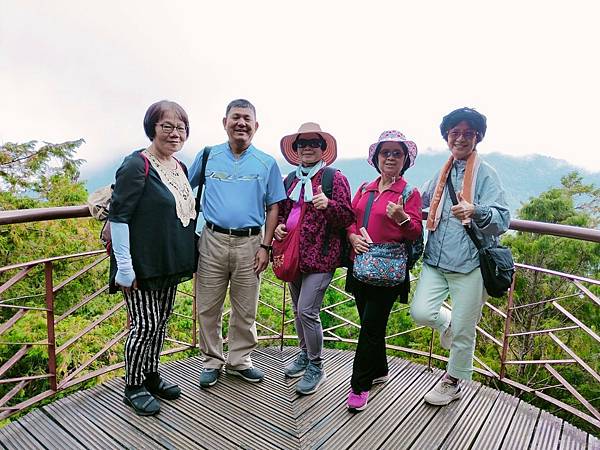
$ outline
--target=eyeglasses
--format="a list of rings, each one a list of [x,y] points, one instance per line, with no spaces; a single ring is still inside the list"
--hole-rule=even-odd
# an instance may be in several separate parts
[[[188,133],[186,127],[182,126],[175,126],[171,124],[167,123],[161,123],[163,124],[158,124],[161,128],[164,133],[169,134],[173,132],[175,129],[180,135],[184,135]]]
[[[400,158],[404,156],[404,151],[402,150],[380,150],[379,155],[384,157],[385,158],[389,158],[390,156],[394,158]]]
[[[315,138],[316,139],[298,139],[296,143],[298,148],[304,148],[308,147],[313,148],[322,148],[323,140]]]
[[[457,130],[453,130],[448,133],[448,137],[453,139],[457,139],[462,135],[466,140],[470,140],[476,137],[478,133],[477,131],[471,130],[467,130],[461,131]]]

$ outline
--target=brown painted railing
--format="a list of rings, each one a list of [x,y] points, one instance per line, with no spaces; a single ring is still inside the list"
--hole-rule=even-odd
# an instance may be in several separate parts
[[[17,311],[0,325],[0,343],[15,349],[13,355],[0,366],[0,385],[9,384],[13,386],[0,400],[0,418],[6,417],[76,384],[124,367],[123,359],[116,361],[114,352],[106,357],[127,335],[123,303],[118,295],[105,312],[89,319],[82,329],[66,332],[63,328],[57,338],[56,328],[96,300],[107,301],[106,286],[101,286],[64,311],[57,312],[55,302],[57,293],[83,276],[106,266],[106,257],[101,250],[45,259],[0,268],[0,277],[6,280],[0,287],[0,311]],[[579,276],[518,263],[516,280],[530,275],[562,282],[559,294],[547,296],[528,303],[517,302],[513,288],[504,300],[492,299],[486,303],[482,320],[477,329],[479,336],[478,350],[494,348],[498,356],[490,362],[490,356],[476,352],[476,371],[480,374],[532,395],[600,429],[600,413],[593,403],[598,400],[586,398],[560,373],[564,366],[591,383],[600,383],[597,361],[587,361],[568,343],[581,341],[600,347],[600,338],[578,313],[581,307],[600,308],[600,298],[592,291],[600,289],[600,281]],[[283,346],[285,340],[296,340],[286,286],[268,274],[263,277],[257,322],[260,340],[277,341]],[[345,273],[341,269],[333,280],[322,310],[325,340],[355,345],[360,326],[351,296],[341,286]],[[388,349],[427,359],[428,363],[448,361],[444,351],[435,345],[434,331],[413,325],[394,330],[386,337]],[[558,236],[600,243],[600,230],[590,229],[520,220],[512,220],[512,230]],[[0,212],[0,225],[37,221],[88,216],[86,206],[37,210]],[[45,314],[47,331],[43,339],[33,342],[3,341],[2,336],[9,333],[14,324],[28,315]],[[106,325],[113,328],[120,319],[121,326],[101,349],[81,363],[68,365],[70,352],[77,352],[85,343],[85,338]],[[22,373],[8,379],[7,374],[34,349],[40,346],[47,348],[47,370],[43,372]],[[554,325],[538,329],[523,329],[520,317],[524,311],[541,307],[551,308],[555,313]],[[19,282],[30,276],[44,277],[44,292],[18,298],[3,297]],[[534,359],[519,350],[522,339],[560,351],[563,357],[551,359]],[[195,302],[191,301],[192,315],[178,314],[191,320],[191,335],[187,343],[170,337],[170,347],[164,353],[172,353],[196,347]],[[74,274],[56,283],[53,272],[54,266],[68,261],[79,264]],[[36,383],[47,383],[49,388],[23,401],[14,401],[22,390]],[[410,321],[406,305],[400,305],[393,311],[391,320]],[[536,369],[529,384],[516,381],[516,373],[532,367]],[[189,304],[192,294],[183,292],[178,297],[180,302]],[[42,298],[44,303],[35,306],[19,304]],[[494,335],[493,329],[503,328],[502,335]]]

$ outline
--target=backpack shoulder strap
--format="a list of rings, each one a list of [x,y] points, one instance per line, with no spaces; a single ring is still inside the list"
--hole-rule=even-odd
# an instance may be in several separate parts
[[[284,181],[284,185],[286,193],[287,195],[287,192],[291,186],[295,177],[296,173],[295,169],[294,171],[289,172]]]
[[[199,213],[200,209],[200,204],[203,190],[206,179],[206,169],[207,163],[211,150],[211,146],[206,146],[203,150],[201,167],[200,170],[200,175],[198,188],[196,198],[195,204],[196,208],[196,212]]]
[[[323,193],[330,199],[332,199],[333,187],[333,179],[335,174],[338,170],[334,167],[326,166],[323,171],[321,181],[321,185]],[[326,229],[326,234],[321,252],[324,256],[328,254],[329,248],[329,243],[331,231],[331,228],[329,224],[327,224]]]
[[[203,152],[201,168],[199,184],[199,188],[205,184],[206,178],[206,171],[207,161],[211,151],[211,148],[212,147],[208,146],[204,148]]]
[[[407,201],[410,196],[413,192],[414,191],[414,187],[411,185],[407,183],[406,184],[403,190],[402,195],[403,199],[403,203],[406,204]]]
[[[145,168],[145,176],[147,179],[149,172],[149,161],[147,157],[143,154],[143,151],[141,151],[138,153],[143,160],[144,160]]]
[[[330,199],[332,199],[333,185],[333,179],[338,169],[334,168],[335,167],[326,166],[322,175],[321,184],[323,192]]]

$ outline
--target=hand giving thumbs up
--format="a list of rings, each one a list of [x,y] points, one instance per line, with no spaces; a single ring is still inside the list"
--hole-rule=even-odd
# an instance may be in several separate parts
[[[313,197],[313,198],[312,202],[315,208],[319,210],[323,210],[327,208],[329,200],[327,196],[323,193],[321,184],[317,188],[317,193]]]
[[[468,224],[470,221],[474,213],[474,205],[465,200],[462,195],[462,191],[458,191],[457,196],[458,204],[451,207],[451,213],[457,218],[464,224]]]
[[[405,212],[403,206],[403,199],[401,194],[396,203],[389,201],[386,207],[386,213],[389,218],[393,220],[398,224],[402,224],[409,220],[409,216]]]

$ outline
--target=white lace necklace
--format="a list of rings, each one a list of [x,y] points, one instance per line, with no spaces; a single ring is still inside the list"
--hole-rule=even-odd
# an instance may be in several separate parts
[[[172,194],[176,203],[176,213],[183,226],[187,227],[190,221],[196,218],[195,199],[190,185],[180,164],[175,160],[175,168],[169,167],[146,149],[143,152],[150,162],[153,167],[158,173],[160,178],[163,183],[169,190]]]

